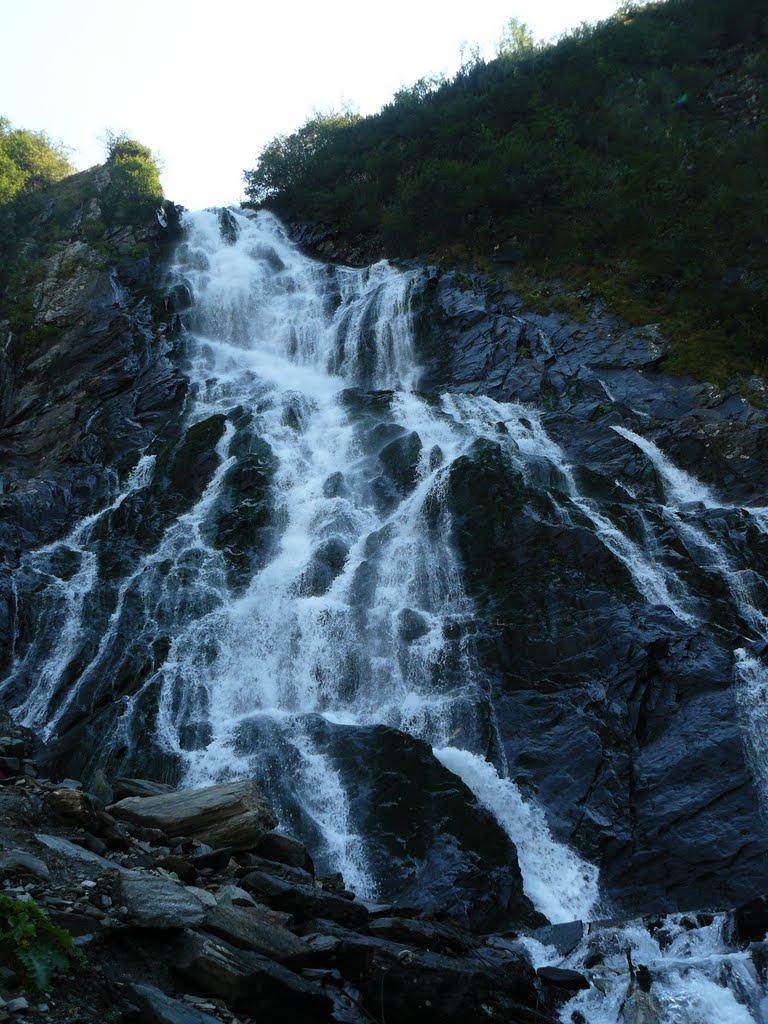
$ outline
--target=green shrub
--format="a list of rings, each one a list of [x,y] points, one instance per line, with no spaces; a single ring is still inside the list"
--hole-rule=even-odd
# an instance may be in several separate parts
[[[673,343],[667,369],[721,378],[735,371],[762,372],[768,362],[768,258],[764,227],[768,217],[768,12],[753,0],[669,0],[657,3],[624,3],[615,16],[594,26],[583,26],[552,45],[534,47],[523,26],[513,21],[504,32],[497,59],[466,64],[451,80],[425,79],[400,92],[376,115],[336,123],[318,136],[315,122],[266,146],[255,169],[246,173],[246,195],[280,213],[329,224],[351,237],[364,230],[382,239],[385,256],[435,258],[441,253],[461,253],[481,265],[498,244],[514,237],[520,254],[518,268],[531,270],[533,279],[561,281],[560,292],[576,292],[587,284],[616,304],[616,311],[638,322],[659,322]]]
[[[163,199],[159,165],[151,150],[142,144],[124,135],[115,135],[110,132],[107,136],[108,150],[106,165],[109,175],[109,180],[102,193],[102,202],[105,210],[111,219],[124,222],[149,214],[159,206]]]
[[[44,132],[34,132],[23,129],[14,129],[8,119],[0,116],[0,203],[7,202],[20,192],[36,191],[73,173],[75,169],[68,161],[65,150],[61,145],[53,143]]]
[[[67,970],[69,964],[68,953],[72,945],[72,939],[68,932],[53,925],[45,912],[32,900],[24,901],[0,896],[0,961],[20,975],[26,985],[38,989],[49,989],[54,972]]]

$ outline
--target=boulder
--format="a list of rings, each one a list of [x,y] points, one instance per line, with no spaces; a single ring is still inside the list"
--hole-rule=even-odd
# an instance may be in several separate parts
[[[368,912],[362,904],[334,895],[311,885],[302,885],[262,871],[253,871],[240,880],[244,889],[256,894],[275,909],[291,914],[300,922],[316,918],[325,918],[354,927],[362,927],[368,922]]]
[[[44,834],[36,833],[34,838],[51,851],[65,858],[79,861],[99,869],[100,873],[109,872],[123,872],[127,870],[120,865],[63,838]]]
[[[220,1024],[219,1020],[185,1002],[174,999],[152,985],[133,982],[128,985],[131,1001],[137,1005],[138,1015],[129,1017],[129,1020],[149,1024]]]
[[[265,907],[246,908],[234,905],[220,905],[207,909],[205,916],[205,926],[206,930],[223,938],[235,946],[255,952],[281,963],[306,957],[310,951],[305,942],[286,928],[270,920],[271,914]]]
[[[331,922],[315,922],[319,933],[306,937],[319,960],[337,969],[363,995],[366,1006],[377,1009],[380,1019],[403,1024],[466,1024],[482,1013],[482,1019],[514,1022],[518,1024],[554,1024],[555,1018],[541,1005],[534,972],[524,951],[510,952],[502,965],[491,964],[483,957],[444,955],[394,942],[375,936],[357,934]]]
[[[190,889],[176,883],[169,878],[133,871],[124,873],[121,879],[121,903],[127,908],[129,920],[138,927],[159,929],[195,927],[202,924],[205,918],[205,909],[202,902]]]
[[[21,850],[12,850],[0,856],[0,877],[32,876],[43,881],[49,881],[51,877],[50,869],[43,861],[33,855]]]
[[[526,923],[534,926],[545,923],[524,894],[515,846],[490,812],[481,806],[469,788],[438,761],[427,743],[386,726],[359,727],[333,724],[318,718],[307,722],[318,748],[329,756],[345,784],[353,829],[366,838],[366,852],[370,869],[379,883],[378,899],[401,906],[418,908],[447,917],[475,931],[492,931]]]
[[[259,844],[257,852],[266,859],[286,865],[303,869],[311,873],[314,872],[313,862],[307,848],[300,841],[289,835],[278,832],[270,832],[265,835]]]
[[[542,966],[537,969],[536,974],[546,985],[572,992],[590,988],[590,984],[586,977],[578,971],[550,966]]]
[[[253,849],[266,833],[275,827],[277,822],[260,789],[251,780],[242,780],[196,790],[189,790],[146,797],[128,797],[109,807],[109,811],[115,818],[135,824],[159,829],[171,838],[184,836],[197,838],[213,847],[226,846],[242,849]]]
[[[260,1018],[269,1019],[278,1015],[298,1024],[314,1024],[328,1018],[332,1002],[320,988],[279,964],[255,953],[238,949],[226,942],[207,934],[187,931],[171,950],[173,965],[178,974],[208,994],[223,998],[234,1008],[249,1013],[257,1006]]]

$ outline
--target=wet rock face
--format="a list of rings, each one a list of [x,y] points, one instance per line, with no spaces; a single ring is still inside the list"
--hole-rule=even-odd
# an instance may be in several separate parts
[[[6,901],[34,900],[58,927],[67,929],[87,955],[54,974],[44,1019],[61,1024],[76,1017],[84,1024],[99,1024],[107,1013],[135,1023],[214,1024],[235,1018],[249,1024],[282,1014],[297,1022],[362,1024],[381,1014],[391,1021],[465,1022],[480,1014],[492,1020],[554,1024],[556,1017],[523,947],[500,939],[493,949],[453,920],[446,924],[411,909],[366,905],[344,888],[344,880],[315,878],[309,853],[296,838],[270,831],[275,818],[253,781],[179,792],[146,779],[102,779],[97,788],[128,795],[108,811],[74,779],[64,788],[38,775],[35,763],[28,762],[27,771],[13,776],[13,784],[0,789],[0,893]],[[0,971],[0,1009],[22,1010],[29,1001],[41,1002],[14,956],[8,969],[5,946]],[[62,817],[60,808],[45,798],[64,789],[77,793],[89,813],[86,825],[76,826]],[[213,847],[175,834],[180,828],[227,843],[236,827],[238,844]],[[266,832],[242,827],[243,809],[258,806]],[[184,884],[189,872],[197,875],[196,885]]]
[[[474,930],[485,931],[510,926],[512,922],[542,920],[524,894],[515,848],[494,817],[480,805],[467,786],[436,759],[428,745],[399,731],[382,726],[364,728],[333,725],[320,718],[313,723],[313,734],[321,749],[327,752],[343,777],[356,827],[364,837],[372,875],[380,880],[379,899],[443,914]]]
[[[84,172],[51,188],[48,203],[26,215],[19,211],[13,230],[15,241],[4,240],[5,277],[0,309],[11,318],[0,322],[3,343],[0,358],[0,446],[3,452],[3,485],[0,500],[0,575],[14,568],[22,551],[61,535],[73,523],[114,493],[118,476],[124,476],[136,452],[167,432],[180,410],[186,385],[170,355],[175,345],[171,309],[164,307],[159,293],[164,259],[178,233],[178,210],[167,203],[163,227],[153,213],[143,224],[115,226],[105,221],[98,199],[103,184],[98,173]],[[11,598],[0,581],[0,639]]]
[[[762,504],[765,499],[764,481],[768,470],[768,421],[758,381],[752,388],[758,400],[752,405],[735,385],[724,389],[692,378],[671,377],[662,372],[667,343],[655,325],[631,328],[607,311],[599,299],[585,299],[585,322],[575,322],[560,314],[539,315],[529,312],[515,295],[499,287],[499,281],[479,275],[458,283],[455,275],[431,270],[416,313],[420,336],[419,350],[424,371],[420,386],[429,390],[488,395],[499,401],[527,401],[547,413],[546,427],[575,463],[606,469],[606,429],[619,422],[655,440],[674,462],[720,489],[733,503]]]
[[[736,394],[657,372],[665,343],[653,327],[628,331],[606,314],[592,316],[584,326],[526,313],[510,296],[491,295],[490,282],[477,278],[471,290],[457,288],[449,274],[432,278],[432,304],[421,320],[426,387],[531,404],[573,468],[571,481],[554,471],[551,461],[505,441],[507,426],[498,424],[499,442],[483,441],[451,467],[449,490],[453,535],[478,612],[477,650],[486,671],[513,777],[527,785],[546,808],[555,833],[600,866],[601,889],[624,909],[679,908],[705,903],[715,884],[720,898],[737,901],[766,886],[766,835],[755,778],[744,756],[744,720],[734,684],[734,649],[755,635],[710,557],[702,557],[701,536],[714,537],[733,564],[756,576],[754,599],[764,608],[763,580],[768,572],[766,539],[741,510],[685,504],[644,451],[613,429],[618,425],[652,440],[678,465],[715,484],[723,504],[764,503],[765,453],[756,450],[766,430],[766,415]],[[588,517],[591,509],[620,526],[654,565],[669,566],[690,595],[691,620],[654,601]],[[584,501],[574,508],[573,491]]]

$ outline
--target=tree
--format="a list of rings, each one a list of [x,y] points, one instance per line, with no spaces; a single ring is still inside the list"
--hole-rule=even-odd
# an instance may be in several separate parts
[[[299,186],[318,153],[329,145],[343,131],[361,120],[360,115],[349,110],[315,112],[298,131],[291,134],[278,136],[261,150],[255,169],[244,172],[246,194],[252,202],[262,202],[275,194]]]
[[[75,169],[68,160],[65,148],[60,144],[53,143],[44,132],[34,132],[24,129],[14,129],[8,119],[0,116],[0,203],[7,202],[20,192],[36,191],[73,173]]]
[[[117,220],[127,220],[150,212],[158,207],[164,197],[159,175],[159,164],[151,149],[123,133],[117,135],[108,129],[106,135],[108,154],[106,165],[109,172],[109,182],[103,193],[104,206]]]
[[[505,57],[525,55],[531,53],[535,48],[535,43],[533,35],[529,27],[517,18],[513,17],[506,24],[498,41],[496,49],[498,57]]]

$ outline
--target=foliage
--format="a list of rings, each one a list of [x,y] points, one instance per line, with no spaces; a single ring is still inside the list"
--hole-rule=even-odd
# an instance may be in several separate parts
[[[400,92],[377,115],[337,122],[317,140],[314,122],[266,146],[255,169],[246,173],[246,192],[252,200],[288,214],[327,223],[350,235],[365,231],[382,238],[386,255],[435,257],[460,251],[482,264],[502,242],[519,251],[519,269],[562,281],[574,292],[590,285],[632,320],[660,322],[674,344],[668,368],[721,378],[732,370],[763,370],[768,356],[768,260],[763,225],[768,222],[768,10],[751,0],[668,0],[664,3],[624,3],[616,16],[597,25],[581,27],[551,46],[531,47],[523,25],[506,26],[499,58],[485,63],[477,56],[449,81],[424,81]]]
[[[247,184],[246,190],[250,197],[260,202],[282,190],[299,184],[320,154],[329,147],[338,133],[360,121],[359,115],[346,111],[326,113],[316,112],[295,134],[278,136],[262,149],[255,169],[244,173]]]
[[[105,210],[114,220],[128,222],[156,208],[162,203],[163,197],[158,161],[149,148],[124,134],[117,134],[107,131],[108,156],[106,164],[109,174],[109,181],[102,194],[102,199]]]
[[[23,901],[0,896],[0,962],[10,967],[21,976],[26,984],[37,989],[48,989],[54,972],[66,970],[69,965],[68,953],[73,943],[68,932],[53,925],[46,913],[31,900]]]
[[[524,54],[535,49],[534,37],[528,25],[513,17],[505,25],[496,48],[498,58]]]
[[[8,119],[0,116],[0,203],[7,202],[20,192],[37,190],[74,172],[63,147],[52,142],[44,132],[35,132],[24,129],[14,129]]]

